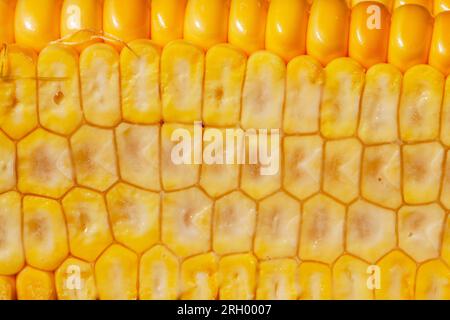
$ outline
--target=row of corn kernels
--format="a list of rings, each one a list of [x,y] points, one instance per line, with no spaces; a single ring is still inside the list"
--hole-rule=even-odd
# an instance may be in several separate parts
[[[350,10],[345,0],[317,0],[310,6],[307,0],[188,0],[133,0],[125,2],[118,0],[46,0],[42,1],[24,0],[14,0],[2,0],[0,4],[0,23],[5,26],[0,32],[0,42],[24,45],[39,51],[52,41],[69,37],[79,30],[92,30],[97,37],[102,33],[127,42],[137,39],[151,38],[156,44],[163,46],[175,39],[185,39],[206,49],[216,44],[228,42],[250,54],[265,48],[278,54],[287,61],[306,53],[318,59],[323,65],[338,57],[350,56],[366,67],[383,62],[392,63],[403,71],[414,65],[428,62],[446,75],[450,72],[450,39],[446,31],[450,25],[450,13],[446,12],[449,6],[448,0],[405,0],[369,2],[356,0]],[[71,41],[87,40],[86,35],[77,35]],[[120,48],[124,44],[112,42]],[[391,17],[390,8],[394,8]],[[433,10],[436,17],[431,16]]]

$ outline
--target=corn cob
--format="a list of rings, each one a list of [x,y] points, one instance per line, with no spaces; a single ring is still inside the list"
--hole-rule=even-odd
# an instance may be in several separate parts
[[[0,0],[0,112],[0,299],[450,299],[450,189],[450,80],[450,40],[445,29],[450,25],[449,0],[351,0],[261,0],[132,0],[126,4],[119,0]],[[217,131],[224,138],[227,128],[281,129],[279,173],[263,176],[260,162],[228,164],[198,163],[193,154],[189,164],[174,164],[172,154],[176,144],[171,138],[179,128],[193,136],[210,137],[203,145],[206,149]],[[193,138],[191,149],[200,147]]]

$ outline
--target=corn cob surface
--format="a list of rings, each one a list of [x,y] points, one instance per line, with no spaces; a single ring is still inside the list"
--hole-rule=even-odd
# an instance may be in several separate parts
[[[450,79],[450,39],[446,31],[450,25],[450,0],[313,0],[103,0],[0,0],[0,179],[0,299],[450,299]],[[215,164],[196,161],[194,154],[190,163],[176,164],[173,160],[173,133],[181,129],[193,136],[224,137],[229,128],[280,130],[278,170],[269,176],[261,174],[262,163]],[[200,147],[193,139],[192,150]]]

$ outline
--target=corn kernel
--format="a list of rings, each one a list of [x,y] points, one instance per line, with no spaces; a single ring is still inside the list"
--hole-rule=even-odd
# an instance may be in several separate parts
[[[80,65],[81,93],[83,104],[83,109],[86,120],[90,123],[100,126],[109,127],[113,127],[117,125],[121,118],[120,97],[119,64],[119,55],[112,47],[106,44],[95,44],[83,50],[80,56]]]
[[[57,201],[33,196],[25,196],[23,200],[23,221],[24,227],[23,234],[23,241],[26,259],[28,264],[37,268],[48,271],[53,271],[60,265],[67,256],[69,251],[67,237],[66,225],[61,207]]]
[[[179,288],[179,265],[178,258],[166,248],[160,245],[157,245],[142,255],[140,263],[139,276],[139,298],[145,300],[150,300],[177,299]]]
[[[257,215],[256,205],[253,201],[237,190],[217,200],[214,207],[213,236],[213,246],[214,252],[221,254],[238,253],[251,251],[256,222],[256,213]]]
[[[56,300],[56,291],[54,282],[54,278],[52,273],[43,271],[27,266],[18,274],[16,281],[17,296],[18,300]]]
[[[219,283],[218,282],[218,262],[216,257],[213,253],[209,253],[190,258],[184,261],[181,267],[181,281],[182,287],[181,300],[209,300],[213,299],[217,296]]]
[[[15,35],[14,34],[14,14],[12,14],[15,10],[16,4],[16,0],[9,0],[5,1],[0,1],[0,21],[2,21],[2,27],[0,30],[0,44],[4,43],[9,44],[14,42]]]
[[[102,195],[87,189],[79,188],[75,188],[66,195],[62,201],[62,205],[64,210],[68,232],[69,242],[71,254],[78,258],[93,262],[97,259],[100,254],[110,245],[113,240],[109,225],[108,216],[105,203]]]
[[[151,36],[153,41],[160,46],[164,46],[174,40],[183,38],[183,31],[185,11],[186,4],[186,0],[151,0]]]
[[[309,7],[306,0],[271,0],[268,12],[266,30],[265,47],[270,50],[279,55],[284,59],[288,61],[295,57],[305,53],[306,43],[306,32],[308,17],[308,11]]]
[[[16,152],[14,143],[7,138],[4,134],[0,132],[0,192],[4,192],[10,190],[14,188],[16,184],[16,174],[15,170],[16,160]]]
[[[59,300],[95,300],[97,297],[97,293],[94,276],[94,270],[92,265],[80,260],[72,258],[68,258],[64,262],[57,270],[55,273],[55,280],[57,295]]]
[[[376,299],[381,300],[409,300],[414,298],[414,294],[416,270],[416,263],[401,251],[395,250],[390,253],[381,259],[377,264],[380,269],[380,287],[375,292]]]
[[[216,44],[226,42],[227,39],[229,8],[229,0],[188,0],[187,3],[184,22],[184,39],[202,47],[207,49]]]
[[[450,41],[450,37],[446,31],[450,28],[450,13],[446,12],[440,14],[435,17],[433,29],[433,33],[432,37],[430,50],[429,55],[429,64],[447,76],[450,72],[450,49],[449,45]]]
[[[329,267],[320,263],[312,262],[304,262],[300,264],[299,271],[299,292],[300,290],[299,299],[302,300],[327,300],[331,299],[332,295],[332,278],[331,271]]]
[[[259,268],[259,279],[256,294],[256,300],[293,300],[297,299],[298,294],[297,271],[297,264],[295,260],[289,259],[275,259],[261,262]]]
[[[158,123],[161,119],[161,111],[160,88],[159,84],[160,76],[160,50],[148,40],[138,40],[130,43],[121,51],[120,60],[120,68],[122,108],[124,120],[136,123],[147,124]]]
[[[21,196],[15,192],[10,192],[0,195],[0,275],[13,275],[20,271],[23,268],[25,261],[22,242],[22,227],[21,204]]]
[[[118,178],[117,172],[116,157],[113,133],[112,131],[85,125],[78,130],[71,138],[71,144],[77,181],[80,185],[98,190],[99,191],[104,191],[114,184]]]
[[[341,0],[315,0],[311,7],[307,31],[306,46],[308,55],[313,57],[320,61],[323,65],[327,65],[329,62],[338,57],[346,56],[348,49],[348,39],[350,19],[350,11],[345,2]]]
[[[259,206],[255,236],[255,254],[261,259],[267,259],[295,257],[298,249],[297,245],[299,236],[300,222],[300,204],[295,200],[284,193],[279,192],[260,202]]]
[[[0,301],[8,300],[12,300],[16,299],[16,288],[15,281],[14,277],[4,276],[0,276]]]
[[[353,138],[348,139],[329,141],[325,144],[325,158],[324,169],[323,190],[341,201],[348,203],[355,199],[359,193],[360,168],[362,149],[362,147],[359,141]]]
[[[42,50],[39,56],[37,70],[39,79],[38,83],[39,101],[39,120],[43,127],[60,134],[70,134],[78,127],[82,119],[82,113],[80,99],[78,65],[78,58],[75,51],[70,48],[57,45],[51,45]],[[55,80],[51,78],[56,78],[62,80]]]
[[[238,254],[234,255],[229,255],[222,258],[219,263],[219,281],[220,285],[219,292],[219,296],[221,300],[249,300],[254,298],[254,293],[256,286],[256,279],[257,259],[250,254]]]
[[[241,108],[242,88],[244,80],[247,60],[245,54],[231,46],[222,44],[213,47],[207,51],[205,63],[206,64],[203,103],[203,119],[206,125],[217,126],[233,126],[238,124],[240,115]]]
[[[38,129],[19,142],[17,146],[18,164],[17,168],[18,178],[18,189],[24,193],[29,193],[56,198],[61,196],[72,187],[73,183],[72,161],[70,157],[68,141],[66,139],[43,130],[44,129]]]
[[[144,126],[122,123],[115,129],[119,165],[121,178],[125,181],[136,186],[154,191],[160,191],[160,147],[159,126]]]
[[[313,260],[326,263],[331,263],[340,256],[344,249],[344,243],[345,207],[332,199],[324,195],[318,194],[305,202],[303,209],[302,222],[300,236],[300,240],[299,257],[303,260]]]
[[[416,261],[420,262],[438,257],[440,249],[440,242],[443,229],[445,214],[441,207],[436,204],[419,206],[405,206],[400,209],[398,213],[398,228],[399,246]]]
[[[122,183],[120,183],[109,190],[106,197],[111,225],[115,240],[138,253],[141,253],[148,249],[159,240],[159,226],[160,198],[159,194],[141,190]]]
[[[162,208],[162,241],[173,251],[179,256],[183,257],[206,252],[210,249],[212,212],[212,201],[203,193],[198,189],[192,188],[186,190],[164,194]]]
[[[418,268],[417,275],[415,297],[418,300],[450,300],[450,270],[441,260],[432,260],[434,261],[429,261],[423,264]]]
[[[398,126],[397,122],[398,105],[400,97],[402,78],[402,74],[393,66],[389,64],[379,64],[372,67],[367,71],[365,85],[362,96],[361,105],[361,113],[358,131],[358,135],[364,143],[369,144],[385,143],[398,141]]]
[[[325,70],[325,74],[326,80],[324,86],[321,107],[321,119],[320,123],[321,133],[328,138],[339,138],[350,137],[356,133],[358,121],[359,106],[364,80],[364,76],[363,68],[356,62],[349,58],[340,58],[329,63]]]
[[[265,0],[231,0],[230,9],[228,35],[228,42],[243,50],[248,54],[255,52],[264,48],[264,47],[267,13],[269,4],[269,1]]]
[[[284,168],[285,172],[283,182],[284,188],[296,197],[301,200],[305,199],[319,191],[320,187],[322,166],[323,142],[320,136],[304,136],[300,137],[294,136],[284,138]]]
[[[138,265],[138,258],[136,254],[120,245],[114,244],[105,251],[96,262],[95,267],[95,276],[99,298],[102,300],[136,300],[138,293],[137,289]]]
[[[342,255],[336,262],[333,267],[333,286],[334,298],[338,300],[373,300],[373,291],[367,285],[368,281],[367,280],[369,276],[367,272],[369,265],[361,260],[349,255]]]
[[[393,144],[387,144],[383,145],[373,146],[365,148],[363,158],[361,184],[361,193],[364,198],[377,204],[386,207],[394,209],[398,208],[402,204],[401,181],[401,161],[400,146]]]

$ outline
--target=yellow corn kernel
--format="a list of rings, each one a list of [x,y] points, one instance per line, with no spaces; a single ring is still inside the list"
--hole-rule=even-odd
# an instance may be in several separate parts
[[[233,164],[227,164],[226,159],[226,152],[229,150],[238,151],[238,147],[230,148],[223,143],[220,145],[225,149],[217,148],[218,141],[226,141],[227,137],[226,129],[221,129],[221,130],[214,128],[204,128],[204,142],[203,146],[204,150],[204,154],[211,158],[204,162],[201,168],[200,179],[199,183],[206,193],[212,197],[218,197],[234,190],[238,188],[239,180],[239,165],[235,163]]]
[[[397,107],[399,102],[402,82],[402,75],[398,69],[389,64],[379,64],[370,68],[366,73],[365,84],[362,96],[361,105],[361,114],[358,131],[358,135],[364,143],[369,144],[385,143],[398,141],[398,134],[397,115],[398,111]]]
[[[159,135],[160,129],[158,125],[152,126],[144,126],[122,123],[115,129],[118,157],[119,165],[121,176],[123,180],[139,187],[156,191],[160,191],[160,178],[159,174],[160,170],[160,156]]]
[[[418,268],[416,284],[415,297],[418,300],[450,300],[450,270],[441,260],[432,260],[434,261],[429,261],[423,264]]]
[[[228,42],[243,50],[248,54],[255,52],[264,48],[267,13],[268,9],[269,1],[265,0],[231,0],[230,9],[228,35]]]
[[[219,292],[219,296],[221,300],[250,300],[254,298],[254,293],[256,286],[256,278],[257,260],[252,254],[238,254],[234,255],[229,255],[222,258],[219,263],[219,281],[220,285]]]
[[[351,18],[349,36],[349,56],[354,59],[367,68],[379,63],[385,62],[387,58],[390,23],[390,14],[388,10],[383,4],[379,4],[372,2],[362,2],[353,7],[351,14]]]
[[[254,245],[255,254],[261,259],[284,258],[295,257],[298,250],[298,243],[300,224],[300,204],[295,200],[284,193],[279,192],[260,202],[259,206],[255,236]]]
[[[115,149],[113,133],[112,131],[85,125],[80,128],[71,138],[71,146],[76,176],[78,184],[101,191],[105,191],[118,180],[117,170]]]
[[[194,188],[186,190],[164,194],[162,208],[162,241],[176,254],[183,257],[206,252],[210,249],[212,212],[212,202],[201,190]]]
[[[331,263],[340,256],[344,249],[344,245],[343,241],[344,237],[345,211],[345,207],[325,195],[319,194],[306,201],[303,208],[302,222],[300,236],[299,258],[303,260],[313,260],[326,263]]]
[[[311,133],[319,131],[319,111],[324,81],[324,72],[319,62],[310,56],[301,56],[293,59],[287,64],[286,85],[286,97],[284,113],[284,118],[283,127],[286,134],[293,134]]]
[[[304,136],[300,137],[294,136],[284,138],[284,170],[283,184],[285,189],[294,196],[301,200],[305,199],[319,191],[320,187],[322,164],[323,142],[320,136]]]
[[[18,0],[15,11],[15,41],[20,45],[29,47],[38,52],[46,46],[50,42],[60,38],[60,17],[62,2],[62,0],[44,0],[36,2],[35,0]]]
[[[39,120],[43,127],[60,134],[70,134],[78,127],[82,119],[82,113],[80,99],[78,64],[78,57],[73,49],[57,45],[52,45],[43,49],[39,56],[37,68],[38,77],[39,109]]]
[[[351,300],[355,299],[360,300],[373,300],[373,290],[368,287],[368,278],[370,275],[367,271],[369,266],[367,263],[357,258],[347,255],[342,255],[336,262],[333,267],[333,293],[334,299],[341,300]]]
[[[393,7],[394,10],[402,6],[407,5],[412,5],[410,4],[421,6],[427,10],[428,12],[432,13],[433,7],[433,1],[437,1],[435,0],[394,0]]]
[[[23,200],[23,221],[24,225],[23,234],[23,242],[26,259],[28,264],[32,266],[43,270],[50,271],[55,270],[67,256],[69,252],[65,222],[61,207],[57,201],[33,196],[25,196]]]
[[[184,21],[184,39],[202,47],[207,49],[216,44],[225,42],[227,41],[229,6],[229,0],[188,0],[187,3]]]
[[[153,41],[157,44],[162,47],[166,45],[173,40],[179,39],[183,39],[183,31],[185,11],[186,4],[186,0],[151,0],[151,36]]]
[[[16,288],[15,281],[14,277],[6,276],[0,276],[0,301],[7,300],[15,300],[16,298]]]
[[[17,296],[18,300],[56,300],[56,291],[54,282],[54,278],[52,273],[43,271],[33,268],[27,265],[18,275],[16,280],[16,284]]]
[[[122,183],[121,182],[108,191],[106,198],[111,225],[115,240],[138,253],[141,253],[148,249],[159,240],[159,226],[160,198],[159,194],[141,190]]]
[[[365,77],[363,68],[356,62],[349,58],[340,58],[329,63],[325,70],[326,79],[323,91],[323,96],[321,106],[321,119],[320,123],[321,133],[328,138],[339,138],[350,137],[356,133],[358,121],[359,105]]]
[[[66,195],[62,201],[62,205],[64,210],[68,232],[69,242],[71,254],[81,259],[92,262],[96,260],[99,255],[110,245],[113,239],[110,231],[106,206],[102,195],[86,189],[80,188],[75,188]]]
[[[444,234],[441,245],[441,255],[443,260],[448,264],[450,264],[450,219],[448,215],[446,221],[444,228]]]
[[[267,136],[267,150],[273,150],[272,156],[271,165],[263,164],[260,156],[253,164],[251,161],[251,155],[255,156],[255,145],[259,145],[258,149],[262,144],[255,142],[258,137],[257,134],[246,133],[251,137],[248,139],[249,143],[246,143],[247,163],[241,166],[241,172],[240,189],[254,199],[259,200],[273,193],[281,188],[281,158],[277,154],[278,150],[276,146],[272,149],[272,145],[275,144],[281,145],[281,138],[272,138],[271,134]],[[260,148],[258,152],[262,152]]]
[[[182,288],[181,299],[186,300],[210,300],[215,299],[218,293],[218,289],[219,285],[218,280],[218,262],[216,257],[213,253],[209,253],[190,258],[184,261],[181,267],[181,282]]]
[[[450,152],[448,151],[447,150],[445,164],[443,168],[444,171],[443,174],[442,184],[440,194],[440,201],[445,208],[448,209],[450,208]]]
[[[271,0],[268,12],[266,30],[265,46],[267,50],[270,50],[279,55],[287,62],[295,57],[305,53],[306,43],[306,32],[308,17],[308,12],[309,6],[306,0]]]
[[[331,299],[332,295],[332,288],[331,282],[332,280],[331,271],[329,267],[320,263],[312,262],[304,262],[300,264],[299,271],[299,300],[327,300]]]
[[[160,63],[160,50],[148,40],[138,40],[130,43],[121,51],[120,60],[121,96],[123,116],[124,120],[136,123],[149,124],[158,123],[161,119],[160,85],[159,87],[160,73],[159,69]]]
[[[13,142],[9,140],[7,136],[0,132],[0,186],[0,192],[4,192],[10,190],[14,188],[16,184],[16,174],[15,170],[16,160],[16,153],[15,146]]]
[[[337,57],[342,57],[347,55],[348,47],[348,40],[350,16],[350,11],[345,2],[341,0],[315,0],[311,6],[308,24],[306,43],[307,53],[315,58],[325,65]]]
[[[355,199],[359,193],[360,165],[361,161],[362,147],[359,141],[353,138],[341,140],[329,141],[325,144],[325,158],[324,169],[323,190],[341,201],[348,203]]]
[[[2,26],[0,30],[0,44],[4,43],[9,44],[14,43],[14,13],[16,5],[16,0],[8,0],[4,1],[0,1],[0,19]]]
[[[441,114],[441,122],[440,141],[446,146],[450,146],[450,78],[447,78],[444,89],[443,97],[444,95]]]
[[[18,164],[17,168],[18,180],[18,189],[24,193],[29,193],[56,198],[61,196],[73,186],[73,182],[72,162],[70,156],[68,141],[64,138],[45,131],[42,129],[38,129],[19,142],[17,146]]]
[[[297,264],[295,260],[291,259],[275,259],[261,262],[259,266],[259,276],[258,285],[256,293],[256,300],[294,300],[298,298],[297,268]]]
[[[0,128],[11,137],[15,139],[19,139],[23,137],[37,126],[38,119],[37,114],[37,97],[36,74],[36,55],[33,51],[14,45],[10,45],[7,50],[6,61],[0,61],[0,68],[3,66],[2,74],[0,74]],[[0,54],[5,53],[1,49]]]
[[[397,67],[403,72],[413,66],[418,64],[427,63],[430,44],[432,33],[432,28],[433,20],[429,12],[424,7],[417,5],[404,5],[394,10],[392,18],[389,42],[388,57],[388,62]],[[408,22],[413,21],[415,22],[412,24]]]
[[[389,11],[391,11],[393,3],[394,0],[371,0],[371,2],[383,4]],[[367,0],[350,0],[351,2],[351,6],[352,8],[361,3],[367,2]]]
[[[25,262],[23,251],[22,240],[21,196],[15,192],[10,192],[0,195],[0,264],[0,275],[13,275],[21,270]]]
[[[84,115],[87,121],[93,124],[101,126],[110,127],[116,126],[120,120],[121,116],[120,101],[119,60],[119,55],[112,47],[106,44],[94,44],[85,49],[80,56],[80,67],[81,91]]]
[[[438,257],[440,249],[441,236],[443,229],[445,214],[442,208],[436,204],[419,206],[405,206],[400,209],[398,213],[398,227],[399,247],[412,257],[415,261],[420,262]]]
[[[441,145],[435,142],[407,145],[403,146],[403,194],[405,202],[409,204],[416,204],[427,203],[438,199],[444,158],[444,151]]]
[[[166,122],[179,122],[190,123],[201,120],[201,112],[203,88],[204,60],[204,54],[202,50],[195,46],[183,41],[174,41],[164,47],[161,58],[161,81],[162,99],[163,117]]]
[[[435,17],[433,31],[429,56],[429,64],[447,76],[450,72],[450,37],[447,31],[450,27],[450,12],[443,12]]]
[[[284,102],[286,67],[282,59],[274,54],[267,51],[260,51],[251,55],[248,61],[243,91],[241,123],[243,128],[247,129],[254,128],[273,129],[280,128],[282,123],[282,114]]]
[[[143,254],[140,261],[139,276],[139,298],[143,300],[161,300],[165,299],[172,300],[177,299],[179,290],[179,265],[178,258],[166,248],[160,245],[157,245]]]
[[[376,261],[391,250],[396,246],[396,217],[395,212],[382,208],[361,200],[358,200],[349,207],[347,218],[346,247],[347,251],[367,261],[372,262]]]
[[[242,90],[245,74],[247,58],[243,52],[229,45],[224,44],[220,44],[209,49],[206,55],[205,66],[205,77],[203,103],[203,119],[206,125],[217,126],[234,126],[238,124],[240,115],[241,106]]]
[[[402,93],[400,100],[399,112],[400,132],[402,140],[406,142],[414,142],[430,140],[438,138],[439,132],[439,118],[445,80],[442,74],[428,65],[418,65],[408,70],[404,75]]]
[[[161,132],[161,148],[162,152],[161,159],[161,179],[164,190],[171,191],[188,187],[195,185],[199,179],[199,165],[195,163],[196,153],[201,150],[201,142],[197,141],[195,137],[195,132],[199,130],[199,136],[202,137],[202,130],[201,126],[170,124],[165,123],[162,127]],[[190,150],[179,150],[180,143],[187,144],[191,146]]]
[[[434,4],[433,9],[433,14],[436,18],[440,13],[450,11],[450,1],[448,0],[434,0],[433,3]]]
[[[247,252],[252,250],[253,236],[255,230],[257,209],[254,202],[239,191],[235,191],[217,200],[214,207],[213,236],[213,248],[215,253],[222,254]]]
[[[361,183],[361,193],[364,198],[381,206],[394,209],[398,208],[402,204],[401,181],[401,158],[400,147],[395,144],[385,144],[376,146],[366,147],[363,156]]]
[[[415,279],[416,271],[416,263],[409,257],[402,252],[397,250],[390,253],[381,259],[377,264],[380,269],[379,275],[380,277],[380,284],[379,288],[375,290],[376,299],[381,300],[409,300],[414,298]]]
[[[95,300],[97,297],[97,293],[94,276],[94,270],[92,265],[81,260],[75,259],[70,257],[64,261],[64,263],[59,267],[55,273],[55,280],[57,295],[59,300]]]
[[[61,37],[71,42],[81,44],[74,47],[78,50],[76,51],[81,51],[89,45],[99,40],[91,40],[92,33],[100,33],[103,29],[103,0],[99,1],[85,0],[64,0],[62,5],[60,27]]]
[[[120,245],[114,244],[105,251],[96,262],[95,267],[95,276],[99,298],[102,300],[136,300],[138,292],[137,293],[138,259],[137,255],[130,250]]]
[[[104,32],[113,36],[125,42],[129,42],[133,40],[146,38],[150,38],[150,2],[146,0],[128,0],[125,2],[121,0],[104,0],[103,15],[103,28]],[[114,41],[115,46],[119,44]]]

